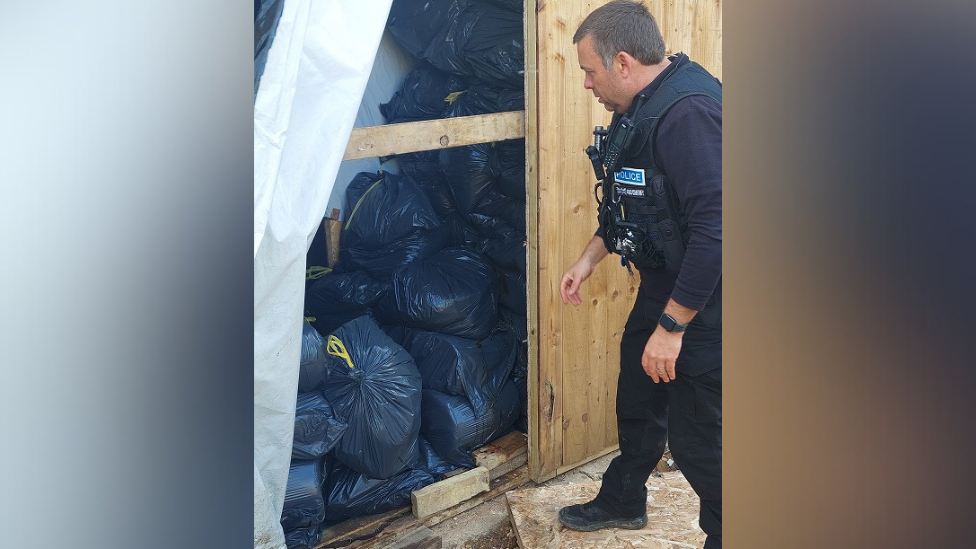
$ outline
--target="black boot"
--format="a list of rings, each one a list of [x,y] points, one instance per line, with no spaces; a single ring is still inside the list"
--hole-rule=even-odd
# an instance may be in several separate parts
[[[580,531],[593,531],[608,528],[641,529],[647,524],[647,514],[633,518],[616,516],[593,502],[573,505],[562,508],[559,512],[559,519],[562,524],[569,528]]]

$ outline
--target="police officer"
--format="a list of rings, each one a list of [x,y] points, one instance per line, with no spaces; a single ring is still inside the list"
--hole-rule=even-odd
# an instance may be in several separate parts
[[[584,84],[614,116],[598,151],[590,150],[599,177],[605,176],[601,186],[599,228],[578,259],[563,275],[559,289],[563,303],[581,304],[580,286],[604,257],[615,252],[626,267],[639,269],[641,285],[622,337],[616,408],[620,454],[612,460],[603,478],[600,492],[592,502],[562,508],[558,516],[568,528],[587,531],[605,528],[642,528],[647,522],[645,482],[669,445],[674,460],[701,500],[700,525],[706,536],[705,549],[721,548],[721,152],[721,83],[683,54],[665,56],[665,44],[654,19],[643,4],[626,0],[615,0],[591,12],[574,35],[580,66],[585,74]]]

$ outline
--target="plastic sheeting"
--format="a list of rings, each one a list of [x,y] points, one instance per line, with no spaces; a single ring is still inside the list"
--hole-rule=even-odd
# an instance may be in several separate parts
[[[278,21],[281,15],[284,0],[255,0],[255,16],[254,39],[255,50],[254,57],[254,90],[256,94],[259,87],[259,83],[265,67],[267,56],[271,46]]]
[[[279,520],[284,503],[292,445],[301,347],[305,257],[310,242],[323,217],[386,22],[390,1],[354,2],[339,0],[285,0],[255,99],[254,114],[254,543],[255,549],[279,549],[286,546]]]

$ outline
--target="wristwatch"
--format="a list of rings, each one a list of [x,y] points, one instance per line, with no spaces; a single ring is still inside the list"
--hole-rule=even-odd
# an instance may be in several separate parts
[[[667,332],[684,332],[688,326],[688,324],[679,324],[673,317],[666,313],[665,313],[660,316],[659,323]]]

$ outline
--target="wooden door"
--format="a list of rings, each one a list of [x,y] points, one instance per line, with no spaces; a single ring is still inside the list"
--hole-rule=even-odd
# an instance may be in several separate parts
[[[559,284],[563,273],[574,262],[596,229],[595,177],[583,150],[591,143],[594,125],[609,126],[610,116],[585,88],[572,37],[585,15],[605,2],[576,0],[527,0],[525,13],[526,89],[526,142],[527,154],[530,363],[529,390],[529,460],[531,477],[538,482],[616,449],[615,399],[621,334],[639,285],[637,275],[630,277],[614,256],[605,259],[582,288],[583,304],[577,307],[560,303]],[[644,0],[662,30],[669,53],[683,50],[721,79],[721,0]]]

